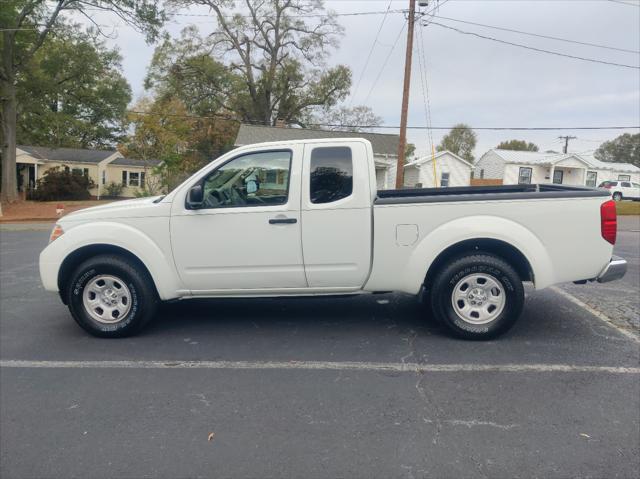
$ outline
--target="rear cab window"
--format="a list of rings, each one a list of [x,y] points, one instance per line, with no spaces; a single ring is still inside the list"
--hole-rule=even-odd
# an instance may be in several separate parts
[[[310,161],[310,199],[312,204],[320,204],[331,203],[351,196],[353,192],[353,161],[351,148],[339,146],[341,147],[317,147],[312,150]]]

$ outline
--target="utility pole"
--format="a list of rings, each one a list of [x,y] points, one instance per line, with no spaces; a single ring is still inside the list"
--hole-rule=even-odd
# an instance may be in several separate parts
[[[401,189],[404,185],[404,165],[406,146],[406,134],[409,94],[410,90],[410,83],[413,43],[415,16],[415,8],[416,0],[409,0],[408,28],[405,63],[403,94],[401,113],[400,132],[400,136],[398,148],[398,152],[396,178],[396,189]]]
[[[564,139],[565,140],[565,144],[563,150],[563,151],[566,155],[568,151],[568,146],[569,140],[578,138],[574,136],[570,136],[566,135],[568,136],[561,136],[557,137],[560,139]]]

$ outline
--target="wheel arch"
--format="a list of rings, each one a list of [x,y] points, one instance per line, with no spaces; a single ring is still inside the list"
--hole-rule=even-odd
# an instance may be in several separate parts
[[[533,269],[530,262],[527,258],[519,249],[505,241],[493,238],[475,238],[461,241],[448,247],[439,254],[430,265],[426,273],[424,280],[425,289],[428,289],[429,282],[432,281],[435,275],[448,261],[454,257],[469,253],[481,252],[492,254],[505,260],[513,267],[522,281],[526,281],[535,282],[535,277]]]
[[[122,257],[133,263],[146,273],[152,281],[154,289],[158,294],[158,288],[153,276],[143,261],[130,251],[122,247],[111,244],[100,243],[83,246],[73,251],[65,257],[59,269],[57,283],[60,296],[63,303],[67,305],[67,292],[70,285],[70,277],[78,266],[83,262],[88,259],[99,255],[110,254]]]
[[[518,222],[497,216],[481,215],[454,219],[439,226],[424,236],[414,250],[407,263],[404,278],[404,291],[415,294],[421,289],[432,274],[446,260],[454,255],[466,252],[485,251],[514,263],[520,277],[527,281],[533,281],[537,289],[546,287],[554,283],[554,267],[545,244],[530,230]]]

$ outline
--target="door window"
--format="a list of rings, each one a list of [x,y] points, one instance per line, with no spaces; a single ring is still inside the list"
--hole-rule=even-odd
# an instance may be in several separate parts
[[[288,150],[245,154],[224,164],[212,172],[203,182],[204,200],[202,208],[220,208],[281,205],[287,203],[292,153]]]
[[[622,185],[621,186],[626,188],[630,188],[631,187],[631,183],[627,182],[622,182]]]
[[[521,184],[531,184],[532,168],[526,167],[520,167],[519,170],[519,174],[518,183]]]
[[[563,173],[565,173],[561,170],[554,170],[553,179],[553,183],[556,184],[562,184],[563,180]]]
[[[352,153],[350,147],[321,147],[312,149],[310,163],[310,195],[311,203],[320,204],[334,202],[347,197],[351,195],[353,191],[353,168]]]
[[[597,172],[589,171],[587,171],[586,176],[586,186],[593,187],[595,187],[597,183]]]

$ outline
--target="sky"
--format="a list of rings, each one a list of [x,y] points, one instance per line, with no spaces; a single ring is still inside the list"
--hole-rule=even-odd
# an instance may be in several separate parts
[[[427,27],[417,23],[414,50],[408,121],[409,126],[425,126],[428,120],[422,77],[428,85],[430,118],[432,126],[447,127],[463,122],[473,127],[535,127],[640,126],[640,69],[590,62],[538,52],[467,35],[433,24],[439,23],[465,31],[554,52],[632,66],[640,64],[640,0],[432,0],[422,11],[436,14]],[[407,30],[399,34],[406,20],[403,12],[371,15],[340,16],[338,21],[345,28],[339,47],[330,57],[330,65],[347,64],[353,71],[352,96],[345,102],[353,106],[365,104],[383,119],[383,125],[396,126],[400,124],[400,116]],[[569,152],[590,154],[603,142],[626,132],[637,133],[638,129],[625,130],[567,131],[477,131],[476,159],[503,140],[520,139],[536,143],[542,150],[562,151],[561,135],[577,136],[569,142]],[[100,24],[113,25],[115,37],[106,42],[118,48],[123,57],[123,73],[132,86],[135,100],[145,95],[143,80],[155,47],[145,43],[144,37],[112,17],[101,14],[96,19]],[[340,13],[394,11],[408,8],[409,0],[331,0],[325,2],[326,7]],[[196,24],[204,34],[214,29],[214,17],[200,16],[209,12],[205,7],[182,9],[165,28],[174,37],[188,24]],[[407,134],[408,140],[417,146],[417,156],[429,154],[432,142],[437,145],[446,131],[434,130],[431,139],[426,131],[410,129]],[[468,24],[460,21],[477,23],[633,51],[627,52],[536,37]],[[418,51],[423,51],[426,68],[420,68]],[[399,129],[379,129],[385,133],[397,133]],[[373,46],[370,62],[364,65]]]

